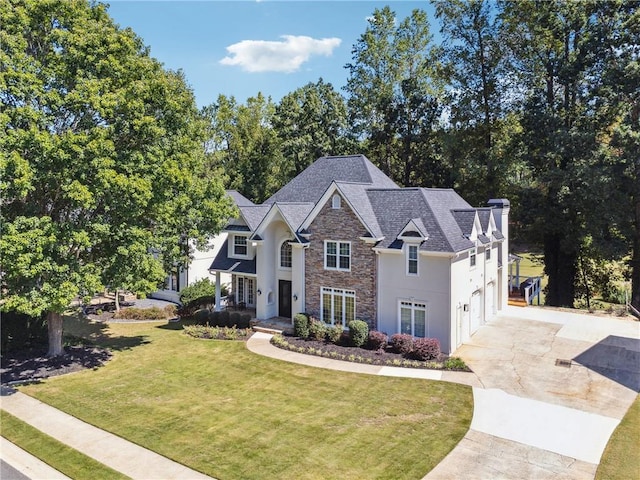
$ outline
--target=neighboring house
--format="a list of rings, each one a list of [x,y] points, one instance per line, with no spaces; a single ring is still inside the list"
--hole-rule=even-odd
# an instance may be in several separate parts
[[[400,188],[362,155],[320,158],[261,205],[255,205],[235,191],[229,192],[239,209],[239,217],[230,221],[224,231],[226,239],[210,267],[220,286],[222,274],[231,274],[234,299],[256,310],[257,319],[290,318],[297,313],[306,312],[329,324],[346,324],[353,319],[365,320],[370,327],[391,334],[402,332],[418,337],[438,337],[443,352],[452,352],[507,303],[508,200],[491,200],[486,208],[473,208],[452,189]]]
[[[192,245],[193,257],[187,268],[176,267],[172,273],[166,278],[163,289],[153,292],[150,296],[157,299],[165,300],[180,304],[180,293],[184,287],[204,278],[215,281],[216,277],[210,273],[209,268],[213,260],[219,252],[226,239],[226,233],[222,233],[209,241],[209,249],[205,251],[196,249]],[[230,285],[231,281],[231,275],[223,274],[220,279],[220,283]]]

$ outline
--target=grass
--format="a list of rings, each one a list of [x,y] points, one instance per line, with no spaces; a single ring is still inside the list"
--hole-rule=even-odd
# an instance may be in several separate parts
[[[624,479],[635,479],[640,478],[640,455],[638,452],[638,445],[640,445],[640,396],[638,396],[617,428],[614,432],[608,443],[596,473],[595,480]]]
[[[548,282],[548,278],[544,273],[544,256],[541,254],[529,252],[525,252],[521,253],[515,253],[523,259],[520,262],[520,283],[530,277],[542,277],[541,284],[542,289],[544,289]],[[540,305],[544,305],[544,292],[540,292]],[[513,275],[515,276],[516,272],[516,268],[515,264],[512,268]],[[537,304],[537,299],[534,299],[534,304]]]
[[[204,473],[220,479],[327,479],[422,478],[462,439],[471,422],[473,398],[468,386],[412,379],[371,376],[306,367],[258,356],[248,351],[243,342],[195,340],[180,333],[180,323],[160,327],[147,324],[112,324],[107,328],[68,319],[66,330],[74,335],[86,336],[100,344],[115,344],[114,359],[99,369],[51,379],[41,384],[22,387],[22,391],[75,416]]]
[[[93,480],[101,478],[108,479],[127,479],[128,477],[119,473],[47,435],[4,411],[0,409],[0,417],[2,428],[1,432],[2,436],[24,450],[39,458],[46,463],[67,476],[76,480]]]

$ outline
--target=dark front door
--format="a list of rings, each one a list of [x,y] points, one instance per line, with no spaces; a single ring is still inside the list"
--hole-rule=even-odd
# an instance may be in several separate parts
[[[280,317],[291,318],[292,309],[291,306],[291,288],[292,282],[285,280],[279,280],[278,298],[279,304],[278,314]]]

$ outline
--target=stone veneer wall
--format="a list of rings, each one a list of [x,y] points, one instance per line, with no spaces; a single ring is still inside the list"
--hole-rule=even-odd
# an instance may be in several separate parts
[[[343,198],[340,209],[331,209],[331,199],[329,199],[307,230],[311,233],[309,246],[305,253],[305,272],[306,312],[320,319],[320,287],[327,287],[354,290],[356,294],[355,314],[357,319],[366,321],[371,329],[376,329],[377,305],[376,292],[377,266],[376,255],[371,246],[359,239],[366,235],[367,231]],[[351,241],[351,272],[324,269],[324,240]]]

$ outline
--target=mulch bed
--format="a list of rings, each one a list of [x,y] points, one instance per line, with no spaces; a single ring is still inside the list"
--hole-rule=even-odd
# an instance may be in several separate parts
[[[2,355],[0,363],[0,378],[2,383],[35,381],[50,377],[99,367],[108,361],[112,355],[109,351],[93,346],[77,345],[65,347],[65,355],[52,358],[46,357],[46,348],[17,351]]]
[[[344,345],[345,344],[335,344],[325,341],[321,341],[310,339],[305,339],[290,335],[285,335],[284,338],[290,345],[297,347],[309,348],[310,347],[323,352],[322,356],[328,358],[334,358],[342,360],[341,355],[344,355],[347,359],[351,356],[359,357],[359,363],[366,363],[376,365],[387,365],[392,366],[400,362],[404,362],[406,367],[408,361],[412,362],[414,368],[429,368],[429,366],[433,366],[433,362],[442,362],[449,357],[442,353],[439,358],[430,362],[422,362],[406,358],[401,354],[393,352],[389,346],[384,350],[378,351]],[[334,352],[338,357],[332,357],[330,352]]]

